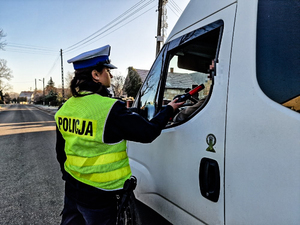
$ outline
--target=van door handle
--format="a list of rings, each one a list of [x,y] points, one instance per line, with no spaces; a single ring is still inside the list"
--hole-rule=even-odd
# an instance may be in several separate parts
[[[219,167],[217,161],[207,158],[202,158],[201,163],[200,161],[199,176],[199,181],[200,189],[202,196],[214,202],[217,202],[219,197],[220,189],[220,176]]]

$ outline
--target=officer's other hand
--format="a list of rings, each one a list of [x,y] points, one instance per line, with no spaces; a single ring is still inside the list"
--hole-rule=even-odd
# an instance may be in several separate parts
[[[167,104],[171,106],[172,106],[173,110],[175,111],[182,106],[185,102],[183,101],[184,102],[179,102],[177,103],[178,98],[175,98],[174,100]]]

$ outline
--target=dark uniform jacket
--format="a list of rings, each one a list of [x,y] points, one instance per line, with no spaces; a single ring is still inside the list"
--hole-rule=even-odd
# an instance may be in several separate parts
[[[145,119],[138,114],[130,111],[126,106],[124,102],[117,101],[113,106],[109,114],[104,131],[104,143],[110,144],[112,143],[116,143],[122,140],[126,140],[144,143],[150,143],[157,137],[160,135],[161,131],[166,125],[169,119],[173,114],[173,108],[169,105],[160,112],[152,119],[149,121]],[[82,183],[70,176],[64,169],[64,164],[66,157],[64,149],[65,141],[58,129],[56,129],[57,139],[56,147],[57,159],[60,164],[61,170],[63,174],[63,178],[66,182],[66,186],[65,191],[67,196],[83,206],[90,207],[101,207],[107,201],[117,194],[113,191],[104,191]],[[109,94],[107,90],[105,90],[100,93],[103,96],[108,96]]]

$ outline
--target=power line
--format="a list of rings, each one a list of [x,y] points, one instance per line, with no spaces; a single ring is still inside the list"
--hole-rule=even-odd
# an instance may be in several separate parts
[[[9,51],[10,52],[26,53],[33,54],[37,54],[50,55],[54,53],[55,51],[55,50],[45,47],[36,46],[30,45],[19,44],[13,43],[8,43],[5,50]]]
[[[176,3],[172,0],[170,0],[170,4],[168,5],[172,12],[178,17],[181,15],[182,11]]]
[[[178,17],[180,16],[178,15],[177,12],[174,11],[173,8],[169,7],[169,10],[170,8],[172,12]]]
[[[58,55],[53,64],[53,65],[49,71],[46,76],[49,76],[51,72],[52,72],[57,63],[57,62],[60,57],[60,55]]]
[[[180,16],[176,11],[175,12],[171,6],[167,7],[178,17]]]
[[[116,21],[123,17],[125,15],[133,9],[137,7],[145,1],[146,0],[143,0],[139,2],[126,11],[122,14],[110,22],[104,27],[103,27],[87,37],[80,41],[70,46],[65,49],[64,50],[64,51],[68,50],[81,43],[95,35],[99,32],[101,31],[107,26],[114,23]]]
[[[121,26],[121,22],[122,23],[123,23],[128,19],[139,12],[144,9],[154,1],[155,0],[151,0],[142,5],[140,4],[145,1],[143,1],[139,2],[139,3],[132,7],[121,15],[94,33],[86,38],[67,48],[63,51],[66,53],[78,48],[85,44],[86,44],[97,38],[104,34],[117,26]],[[110,33],[114,32],[116,30],[122,28],[120,27],[116,29],[115,29],[111,32]],[[139,17],[138,15],[137,17],[130,21],[128,22],[130,22]],[[81,43],[81,46],[79,46],[77,45]],[[123,26],[127,24],[129,23],[127,23],[122,25]],[[146,12],[144,12],[140,15],[142,15]],[[150,9],[146,11],[147,13]],[[133,10],[134,8],[134,12]]]
[[[46,55],[53,55],[53,53],[47,52],[43,52],[31,51],[19,49],[16,49],[6,48],[5,51],[11,52],[22,53],[27,54],[31,54]]]
[[[170,0],[171,5],[173,6],[175,10],[181,14],[183,11],[182,10],[174,0]]]
[[[112,29],[117,25],[119,25],[127,19],[138,12],[142,9],[144,8],[154,1],[155,0],[150,0],[152,1],[145,2],[147,3],[143,5],[137,9],[135,11],[124,18],[118,23],[116,22],[119,22],[115,19],[107,25],[102,28],[93,34],[100,32],[104,29],[105,29],[105,30],[99,34],[98,34],[90,39],[86,38],[79,42],[81,43],[82,41],[83,43],[81,45],[85,44],[93,40],[101,35],[105,33],[111,29]],[[64,52],[68,52],[73,50],[79,47],[80,46],[76,46]],[[124,15],[128,14],[129,11],[130,13],[130,10],[125,11],[128,12],[125,14],[126,13],[121,14]],[[113,21],[116,21],[114,25]],[[88,36],[91,37],[92,35]],[[117,17],[120,18],[120,17],[121,16]],[[86,42],[83,42],[84,40]],[[132,6],[131,9],[133,8]],[[106,29],[104,28],[108,28]]]
[[[35,46],[31,45],[27,45],[11,43],[8,43],[4,51],[13,52],[29,54],[49,55],[53,55],[56,51],[52,49],[44,47]]]
[[[92,42],[90,43],[83,44],[80,46],[76,47],[76,49],[79,49],[84,47],[88,44],[90,44],[94,43],[99,40],[107,36],[123,27],[139,17],[143,15],[149,11],[157,7],[155,6],[154,6],[151,8],[139,15],[134,18],[126,23],[121,25],[115,29],[105,35],[98,38]],[[66,51],[69,52],[73,50],[68,50],[70,51]]]
[[[17,47],[20,48],[31,49],[45,51],[57,51],[53,49],[52,48],[46,47],[37,46],[29,45],[14,43],[8,43],[7,46]]]

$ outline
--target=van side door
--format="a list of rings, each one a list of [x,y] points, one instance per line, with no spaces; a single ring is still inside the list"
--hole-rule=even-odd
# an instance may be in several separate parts
[[[205,89],[194,95],[192,99],[187,100],[183,108],[174,116],[158,138],[150,144],[144,144],[128,142],[128,153],[133,174],[138,178],[136,193],[138,199],[158,212],[174,224],[224,224],[224,175],[225,135],[228,85],[231,49],[231,43],[234,25],[235,3],[223,9],[217,13],[193,25],[165,45],[151,69],[136,99],[134,105],[145,118],[150,119],[170,101],[177,95],[181,95],[199,85],[204,83]]]

